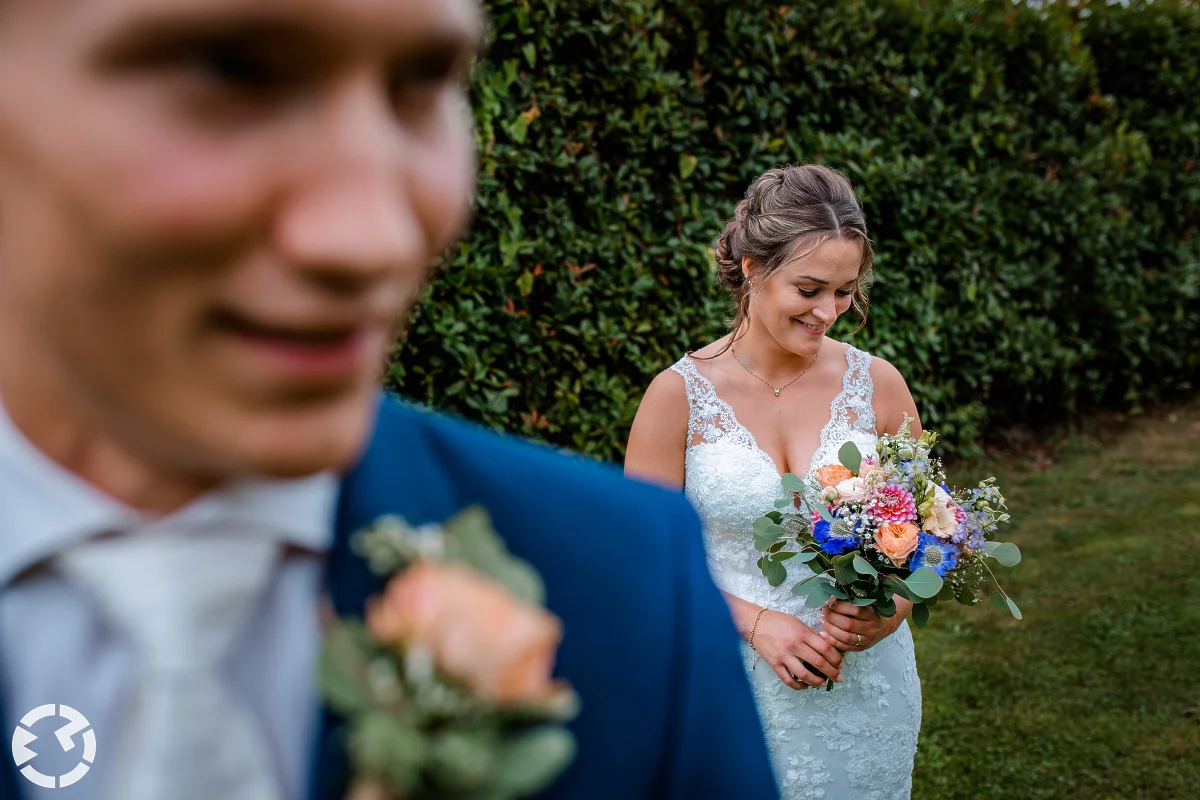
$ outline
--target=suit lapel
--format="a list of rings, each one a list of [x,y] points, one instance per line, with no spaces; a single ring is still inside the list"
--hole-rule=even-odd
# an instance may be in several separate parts
[[[374,434],[362,459],[343,482],[338,506],[335,543],[327,562],[326,593],[336,614],[340,616],[361,616],[367,599],[382,589],[383,581],[368,570],[364,561],[351,550],[349,538],[356,532],[385,514],[399,514],[415,525],[442,517],[441,510],[450,498],[451,488],[442,471],[437,468],[436,457],[420,414],[402,407],[392,400],[383,400]],[[340,800],[346,792],[347,770],[343,727],[339,718],[327,709],[321,708],[312,783],[312,800]]]

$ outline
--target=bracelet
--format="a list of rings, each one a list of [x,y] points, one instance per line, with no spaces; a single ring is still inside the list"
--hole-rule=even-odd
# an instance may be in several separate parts
[[[752,650],[754,651],[753,640],[758,622],[764,612],[768,610],[764,605],[760,610],[756,616],[749,636],[748,643]]]

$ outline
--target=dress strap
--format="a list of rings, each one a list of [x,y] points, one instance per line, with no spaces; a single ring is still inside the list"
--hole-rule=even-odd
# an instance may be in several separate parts
[[[848,430],[874,433],[876,424],[873,406],[873,381],[870,373],[871,355],[848,344],[846,354],[848,368],[843,379],[843,390],[835,401],[833,418],[841,419]]]
[[[719,397],[713,384],[699,372],[691,356],[684,356],[670,368],[683,377],[689,406],[688,435],[688,447],[703,442],[714,442],[721,439],[732,440],[752,449],[758,449],[752,435],[738,421],[732,408]]]

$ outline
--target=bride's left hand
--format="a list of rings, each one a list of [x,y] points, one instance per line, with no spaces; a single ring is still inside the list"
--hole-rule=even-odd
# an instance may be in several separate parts
[[[843,652],[859,652],[870,648],[882,641],[896,631],[903,620],[912,609],[912,603],[896,596],[897,613],[891,618],[882,617],[870,607],[857,607],[846,601],[836,601],[822,609],[822,636]]]

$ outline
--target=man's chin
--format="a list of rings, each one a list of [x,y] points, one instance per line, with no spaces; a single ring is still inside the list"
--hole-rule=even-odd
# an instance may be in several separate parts
[[[325,410],[310,411],[304,414],[286,413],[245,421],[245,434],[227,450],[241,473],[276,478],[298,478],[328,472],[346,472],[359,460],[373,429],[377,405],[375,397]]]

